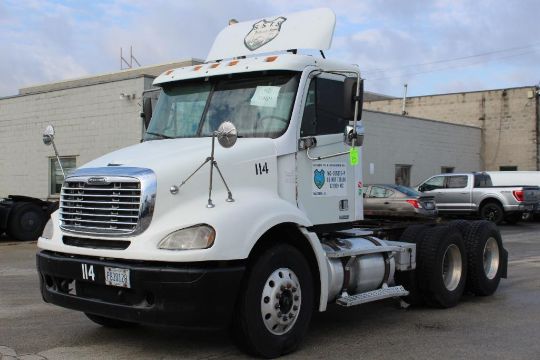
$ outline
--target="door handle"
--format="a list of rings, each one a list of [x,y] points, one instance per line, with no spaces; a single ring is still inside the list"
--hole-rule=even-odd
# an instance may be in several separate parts
[[[388,202],[384,202],[385,205],[388,205],[390,203]]]

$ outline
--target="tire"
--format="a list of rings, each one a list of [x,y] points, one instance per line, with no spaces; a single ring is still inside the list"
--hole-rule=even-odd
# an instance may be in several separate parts
[[[458,229],[447,225],[443,225],[431,229],[426,232],[419,248],[417,259],[420,275],[424,281],[421,285],[421,289],[427,304],[433,307],[448,308],[455,306],[460,300],[466,286],[467,272],[467,257],[463,237]]]
[[[397,285],[402,285],[405,289],[409,291],[409,295],[402,298],[404,301],[413,306],[418,306],[423,304],[424,300],[422,292],[420,288],[421,278],[417,269],[410,271],[396,271],[395,276],[395,281]],[[432,226],[428,225],[413,225],[406,228],[399,240],[400,242],[414,243],[418,247],[425,232],[429,230]]]
[[[467,289],[474,294],[480,296],[488,296],[493,294],[497,289],[502,276],[503,266],[503,250],[500,232],[494,224],[488,221],[476,221],[472,223],[471,231],[466,239],[468,266]]]
[[[314,302],[313,280],[309,266],[303,255],[295,248],[286,244],[280,244],[269,249],[257,258],[250,270],[244,283],[242,292],[238,301],[237,314],[234,318],[233,328],[235,332],[235,337],[241,348],[254,355],[269,358],[274,358],[292,352],[299,346],[307,331],[313,310]],[[284,308],[289,317],[278,318]]]
[[[491,201],[484,204],[481,208],[479,213],[482,220],[486,220],[491,221],[498,225],[501,224],[504,219],[504,211],[501,205],[495,202]]]
[[[504,218],[505,222],[511,225],[514,225],[521,221],[523,217],[523,214],[521,213],[511,213]]]
[[[121,320],[109,318],[98,315],[88,313],[84,313],[91,321],[104,327],[111,328],[127,328],[136,326],[139,324]]]
[[[454,220],[449,222],[448,225],[451,227],[458,229],[464,240],[467,236],[471,229],[471,226],[472,222],[467,220],[457,219],[459,220]]]
[[[8,223],[8,228],[7,232],[9,236],[16,240],[24,241],[35,240],[41,235],[47,220],[44,212],[38,205],[31,203],[23,202],[14,204],[9,216]]]

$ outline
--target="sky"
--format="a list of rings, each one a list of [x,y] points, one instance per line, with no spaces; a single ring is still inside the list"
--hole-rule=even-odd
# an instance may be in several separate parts
[[[63,0],[0,0],[0,97],[14,95],[23,87],[120,70],[120,47],[128,54],[130,45],[138,62],[144,66],[172,62],[187,58],[205,58],[217,34],[231,18],[243,21],[321,7],[329,7],[337,14],[337,22],[331,49],[326,52],[327,57],[359,65],[365,80],[366,90],[401,97],[404,83],[408,84],[408,95],[412,96],[536,85],[540,84],[540,1],[534,0],[331,0],[274,0],[270,1],[210,0],[110,0],[77,1]]]

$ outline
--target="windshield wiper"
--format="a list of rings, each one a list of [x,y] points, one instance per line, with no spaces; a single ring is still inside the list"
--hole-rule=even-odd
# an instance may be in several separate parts
[[[172,139],[172,137],[162,134],[150,132],[146,132],[146,134],[157,136],[161,138],[162,139]]]

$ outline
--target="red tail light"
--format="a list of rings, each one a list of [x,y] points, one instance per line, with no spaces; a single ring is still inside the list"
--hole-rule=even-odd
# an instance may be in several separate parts
[[[411,204],[414,208],[418,209],[421,208],[421,207],[418,201],[416,200],[406,200],[407,203]]]
[[[514,190],[513,193],[513,195],[518,202],[523,202],[524,200],[524,191],[522,190]]]

